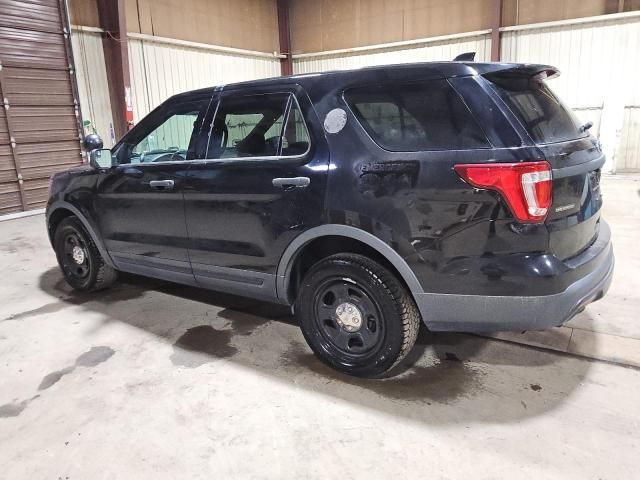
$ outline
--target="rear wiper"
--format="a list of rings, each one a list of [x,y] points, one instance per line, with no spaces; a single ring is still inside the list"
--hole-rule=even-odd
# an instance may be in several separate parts
[[[592,121],[588,121],[579,128],[579,131],[582,133],[587,131],[593,127],[593,123]]]

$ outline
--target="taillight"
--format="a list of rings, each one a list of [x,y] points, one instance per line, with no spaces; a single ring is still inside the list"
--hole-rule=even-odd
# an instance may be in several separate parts
[[[494,190],[500,193],[515,217],[521,222],[540,222],[544,221],[552,201],[552,178],[550,165],[545,161],[536,162],[480,164],[463,164],[455,165],[454,169],[459,176],[474,187]]]

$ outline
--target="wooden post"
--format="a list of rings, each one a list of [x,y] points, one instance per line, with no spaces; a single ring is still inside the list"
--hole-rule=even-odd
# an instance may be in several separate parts
[[[126,30],[125,5],[125,0],[98,0],[98,9],[101,27],[104,31],[103,44],[112,111],[114,116],[114,128],[117,139],[122,137],[129,129],[133,122],[133,111],[131,101],[131,88],[129,67],[128,46]]]
[[[503,0],[493,0],[492,12],[491,39],[491,61],[496,62],[500,62],[500,31],[502,15]]]
[[[277,0],[277,9],[278,27],[279,35],[280,53],[286,55],[286,57],[281,59],[281,75],[290,75],[293,73],[290,36],[289,13],[289,4],[288,0]]]

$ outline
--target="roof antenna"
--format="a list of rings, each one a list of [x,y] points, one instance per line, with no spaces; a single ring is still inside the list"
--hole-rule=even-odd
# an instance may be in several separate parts
[[[459,55],[454,58],[453,61],[469,62],[473,62],[475,58],[476,52],[468,52]]]

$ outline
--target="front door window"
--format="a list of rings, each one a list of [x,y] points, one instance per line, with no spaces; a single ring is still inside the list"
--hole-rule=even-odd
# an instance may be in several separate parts
[[[200,127],[209,103],[208,98],[200,101],[187,102],[175,105],[171,105],[154,112],[146,119],[144,124],[139,125],[140,132],[130,138],[125,152],[119,159],[119,163],[142,164],[182,161],[195,158],[196,142],[197,135],[200,131]]]
[[[195,123],[198,117],[199,111],[194,111],[176,114],[167,119],[164,123],[155,129],[134,147],[130,163],[149,163],[165,161],[171,161],[186,160],[190,141]]]

